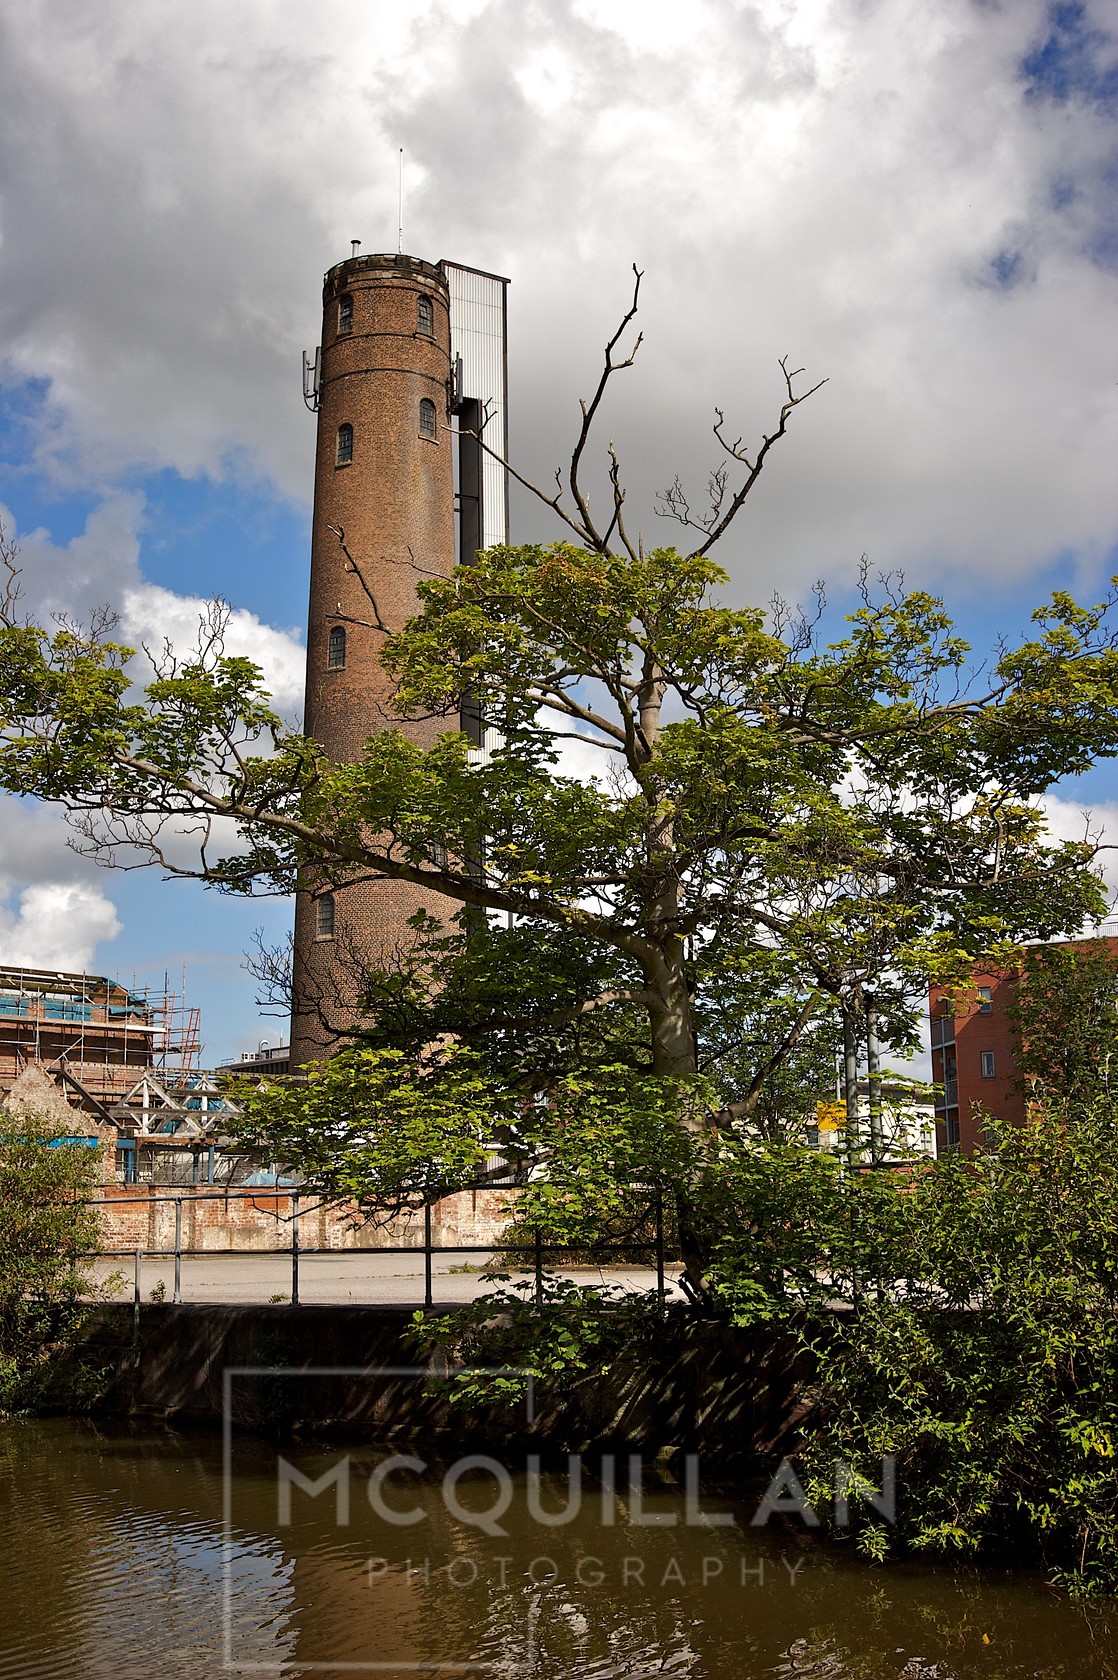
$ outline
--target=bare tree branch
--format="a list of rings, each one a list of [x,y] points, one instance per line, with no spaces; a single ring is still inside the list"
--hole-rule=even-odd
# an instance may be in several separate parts
[[[753,1112],[766,1082],[788,1057],[825,1001],[821,993],[816,992],[811,995],[800,1010],[789,1030],[755,1072],[743,1097],[722,1109],[715,1117],[715,1125],[725,1125],[747,1118]]]
[[[593,422],[612,376],[632,366],[643,339],[639,332],[628,357],[615,362],[614,353],[619,341],[637,313],[642,272],[633,264],[634,288],[632,301],[616,332],[605,347],[603,370],[591,400],[580,400],[581,425],[567,474],[567,482],[577,513],[573,516],[562,504],[564,491],[561,468],[556,470],[556,494],[552,496],[518,471],[503,454],[489,446],[482,435],[483,426],[462,434],[474,438],[483,452],[502,466],[513,479],[552,511],[575,535],[583,546],[602,554],[609,554],[609,538],[615,528],[631,557],[637,557],[624,533],[620,510],[625,495],[620,486],[616,456],[611,443],[609,452],[611,460],[610,475],[614,498],[614,512],[605,534],[599,533],[592,520],[588,498],[581,486],[579,472]]]
[[[20,577],[20,569],[17,563],[19,552],[18,545],[8,538],[1,522],[0,524],[0,566],[3,572],[3,586],[0,592],[0,624],[14,627],[16,612],[23,593]]]
[[[591,518],[589,503],[579,483],[579,468],[594,419],[612,375],[633,365],[644,336],[639,333],[627,358],[618,362],[613,361],[613,354],[622,336],[637,313],[642,272],[633,264],[634,287],[631,305],[605,350],[603,369],[595,392],[589,403],[581,401],[582,423],[572,456],[569,475],[569,488],[585,528],[593,539],[592,545],[600,552],[607,552],[607,543],[597,534]],[[620,522],[620,504],[615,505],[615,519]],[[612,445],[609,453],[613,459]]]
[[[796,394],[794,383],[804,369],[788,370],[788,356],[778,359],[787,392],[775,430],[769,434],[762,434],[762,445],[752,460],[740,436],[731,443],[726,436],[724,411],[715,409],[714,436],[728,455],[747,470],[745,479],[726,504],[728,477],[725,465],[714,468],[709,479],[710,511],[705,517],[694,517],[678,476],[659,498],[658,514],[705,533],[705,540],[692,554],[693,559],[705,555],[723,535],[756,483],[771,449],[786,432],[788,420],[793,411],[823,386],[828,380],[821,380],[804,392]]]
[[[337,536],[340,547],[345,558],[345,571],[355,576],[372,607],[375,622],[367,627],[374,628],[387,636],[393,633],[384,622],[375,596],[363,572],[348,548],[344,528],[339,525],[328,524],[327,529]],[[359,623],[364,622],[353,619],[347,622]],[[336,616],[341,617],[340,610]]]

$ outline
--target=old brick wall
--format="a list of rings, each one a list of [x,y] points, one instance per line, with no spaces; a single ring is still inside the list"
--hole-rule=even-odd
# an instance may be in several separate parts
[[[176,1200],[181,1206],[181,1241],[183,1249],[204,1252],[263,1252],[285,1250],[291,1246],[292,1193],[265,1190],[227,1192],[210,1185],[189,1186],[173,1190],[118,1184],[104,1188],[102,1216],[103,1246],[108,1250],[172,1251],[175,1243]],[[327,1207],[305,1192],[300,1199],[299,1238],[302,1249],[350,1250],[374,1247],[421,1248],[424,1240],[423,1213],[399,1216],[384,1224],[362,1222],[353,1206]],[[456,1193],[433,1205],[432,1234],[434,1245],[495,1245],[507,1221],[518,1191],[486,1189]]]

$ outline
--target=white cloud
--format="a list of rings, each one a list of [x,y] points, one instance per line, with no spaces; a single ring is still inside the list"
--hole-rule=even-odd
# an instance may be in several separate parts
[[[0,506],[0,526],[18,543],[24,608],[44,617],[60,611],[82,620],[98,608],[108,607],[120,616],[115,634],[126,643],[159,652],[167,639],[181,656],[195,647],[207,602],[200,597],[182,595],[144,580],[139,569],[145,500],[136,493],[112,494],[92,510],[83,529],[65,545],[56,545],[44,528],[20,534],[12,513]],[[250,658],[260,667],[278,710],[289,720],[296,719],[302,708],[306,653],[299,632],[267,626],[253,611],[231,606],[224,638],[228,653]]]
[[[555,741],[557,757],[554,769],[557,775],[588,783],[597,782],[608,788],[613,786],[616,777],[625,767],[620,755],[592,744],[590,740],[577,740],[567,738]],[[561,728],[551,714],[542,713],[539,720],[547,727]]]
[[[73,970],[90,969],[98,943],[115,938],[122,928],[114,905],[101,888],[97,866],[68,847],[69,831],[58,811],[11,797],[4,798],[0,824],[0,963]]]
[[[15,515],[0,505],[0,526],[17,546],[24,608],[40,619],[61,612],[81,620],[100,607],[119,608],[124,590],[139,578],[140,533],[144,508],[144,498],[136,492],[116,492],[105,497],[89,514],[83,529],[64,545],[55,544],[48,530],[40,528],[20,533]]]
[[[277,630],[263,623],[254,613],[242,608],[232,608],[223,634],[226,653],[250,659],[263,670],[265,682],[279,712],[290,719],[300,712],[303,700],[306,650],[294,631]],[[187,653],[198,641],[200,623],[208,605],[200,598],[184,597],[153,584],[141,583],[123,592],[120,635],[129,644],[147,646],[156,654],[166,639],[179,654]]]
[[[511,274],[512,428],[519,460],[545,480],[570,443],[570,422],[625,298],[630,260],[647,267],[646,347],[611,418],[632,480],[634,523],[670,537],[648,514],[650,491],[681,470],[698,492],[713,452],[707,432],[714,403],[753,439],[780,403],[775,357],[786,350],[831,383],[801,413],[725,557],[741,590],[797,589],[818,574],[846,577],[861,551],[920,580],[1021,575],[1064,552],[1093,569],[1115,541],[1116,382],[1107,326],[1117,300],[1108,205],[1114,131],[1088,93],[1030,98],[1022,66],[1052,26],[1046,0],[996,7],[968,1],[860,0],[697,0],[690,8],[566,0],[542,8],[508,0],[433,0],[404,10],[386,0],[335,0],[313,9],[292,0],[171,0],[151,9],[116,0],[28,1],[0,23],[0,266],[9,373],[51,382],[36,440],[40,458],[71,478],[168,465],[185,474],[264,475],[295,501],[308,497],[312,444],[298,389],[298,353],[318,337],[318,275],[361,235],[368,250],[395,247],[397,146],[406,147],[405,246]],[[1104,58],[1108,8],[1096,0],[1084,12]],[[520,535],[547,528],[521,509]]]
[[[1098,860],[1098,865],[1112,904],[1118,901],[1118,804],[1104,802],[1092,803],[1077,803],[1050,795],[1039,801],[1045,813],[1047,827],[1054,841],[1096,839],[1103,847]]]
[[[89,971],[97,944],[114,938],[122,929],[113,904],[102,892],[86,883],[45,883],[26,888],[20,893],[16,910],[0,905],[0,963],[58,970]]]

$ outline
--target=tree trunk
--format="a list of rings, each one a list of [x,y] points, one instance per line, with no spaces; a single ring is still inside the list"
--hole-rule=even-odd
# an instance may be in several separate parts
[[[660,1078],[686,1080],[697,1073],[697,1050],[689,990],[684,969],[682,942],[673,938],[658,960],[645,965],[645,981],[652,1000],[649,1006],[653,1073]],[[684,1185],[675,1194],[676,1216],[685,1287],[693,1305],[701,1311],[710,1311],[710,1289],[707,1275],[709,1252],[697,1213]],[[692,1131],[702,1129],[704,1122],[684,1099],[678,1122]]]
[[[650,996],[649,1015],[653,1072],[657,1077],[685,1079],[697,1073],[697,1053],[689,989],[683,965],[682,943],[673,939],[671,948],[645,965],[644,978]]]
[[[686,1081],[698,1073],[697,1043],[685,962],[685,945],[676,930],[679,907],[679,885],[671,822],[663,820],[662,790],[646,772],[658,742],[665,685],[658,667],[649,662],[638,698],[640,734],[639,748],[630,758],[630,767],[648,799],[648,864],[645,928],[654,952],[642,963],[646,988],[651,1000],[648,1006],[653,1074],[659,1078]],[[685,1186],[675,1192],[677,1223],[686,1292],[699,1310],[709,1310],[710,1290],[707,1274],[709,1251]],[[678,1122],[693,1131],[703,1125],[684,1095]]]

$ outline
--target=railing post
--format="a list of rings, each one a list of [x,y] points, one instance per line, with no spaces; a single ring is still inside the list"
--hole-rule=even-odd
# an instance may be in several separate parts
[[[134,1349],[133,1360],[134,1366],[138,1367],[140,1362],[140,1329],[141,1307],[141,1272],[142,1252],[138,1247],[134,1256],[134,1305],[133,1338]]]
[[[181,1288],[182,1206],[182,1197],[177,1197],[175,1204],[175,1265],[173,1299],[174,1304],[181,1304],[182,1297]]]
[[[656,1197],[656,1257],[658,1306],[662,1311],[665,1305],[665,1263],[663,1213],[663,1193],[658,1189]]]
[[[535,1279],[536,1301],[537,1308],[542,1308],[544,1291],[543,1286],[543,1267],[542,1236],[538,1224],[535,1228]]]
[[[432,1209],[430,1199],[424,1205],[424,1248],[425,1284],[424,1305],[430,1308],[433,1304]]]
[[[299,1204],[300,1200],[298,1192],[293,1192],[292,1199],[292,1240],[291,1247],[292,1269],[291,1302],[293,1306],[299,1305]]]

